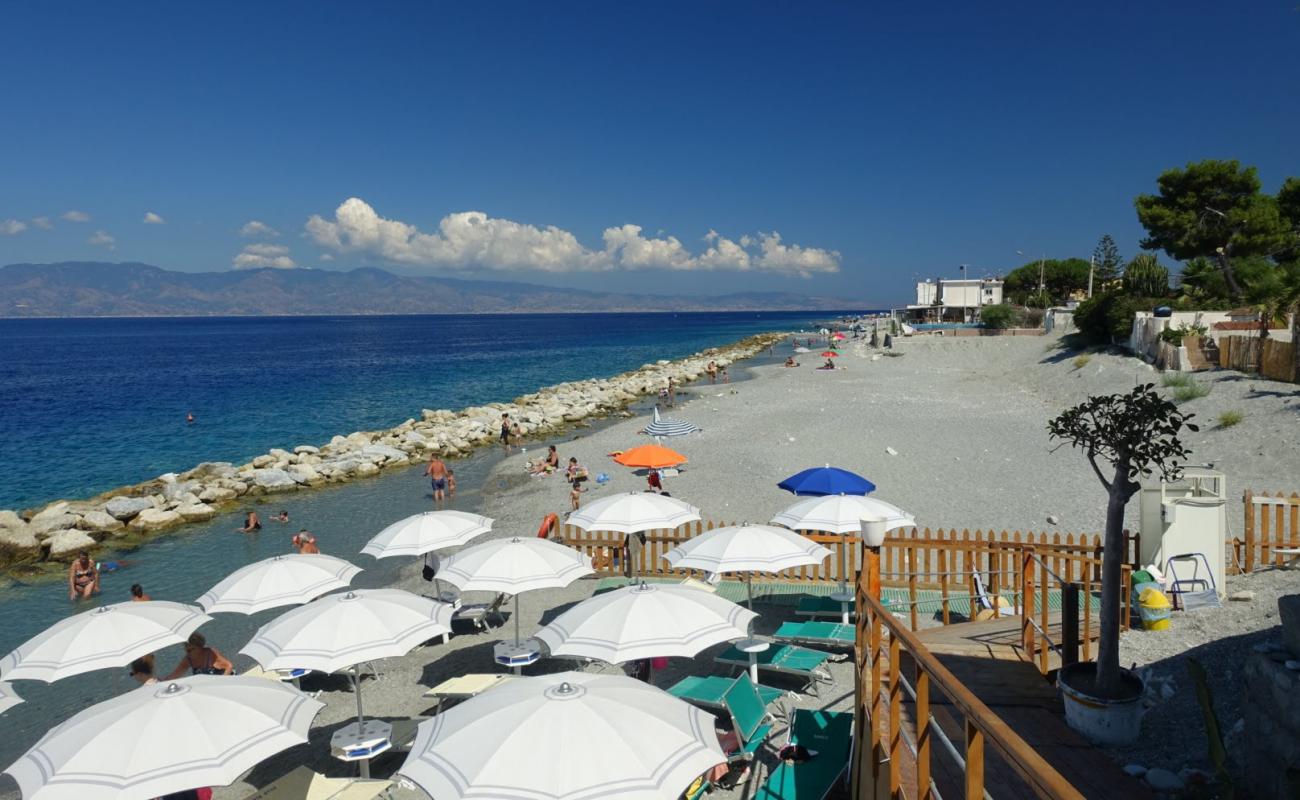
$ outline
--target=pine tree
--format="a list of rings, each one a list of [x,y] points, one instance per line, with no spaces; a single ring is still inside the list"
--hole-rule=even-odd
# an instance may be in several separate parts
[[[1105,234],[1100,239],[1093,253],[1094,273],[1094,279],[1099,288],[1119,277],[1120,268],[1123,263],[1115,241],[1109,234]]]

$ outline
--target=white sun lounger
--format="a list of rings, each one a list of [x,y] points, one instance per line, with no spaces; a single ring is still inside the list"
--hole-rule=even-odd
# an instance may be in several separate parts
[[[374,800],[391,796],[392,781],[354,778],[327,778],[304,766],[299,766],[292,771],[270,784],[247,796],[244,800]]]
[[[448,702],[468,699],[497,686],[518,678],[512,674],[496,673],[475,673],[451,678],[426,691],[423,697],[436,699],[436,713],[440,713]]]

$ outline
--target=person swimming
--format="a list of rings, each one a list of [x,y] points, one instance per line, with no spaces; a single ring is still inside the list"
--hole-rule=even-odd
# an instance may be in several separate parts
[[[283,510],[273,517],[274,521],[284,524],[289,522],[290,518],[287,510]]]
[[[255,511],[247,511],[244,527],[238,530],[243,533],[250,533],[260,531],[262,527],[260,519]]]
[[[195,422],[195,417],[193,413],[189,412],[186,416],[186,423],[191,424]]]
[[[131,602],[146,602],[151,600],[151,597],[145,593],[141,584],[135,583],[130,588],[131,597]]]
[[[303,528],[292,537],[291,543],[297,550],[301,554],[319,554],[320,551],[316,543],[316,539],[307,529]]]
[[[155,676],[155,658],[153,654],[147,654],[132,661],[130,665],[129,672],[130,677],[142,685],[149,685],[156,684],[157,680]]]

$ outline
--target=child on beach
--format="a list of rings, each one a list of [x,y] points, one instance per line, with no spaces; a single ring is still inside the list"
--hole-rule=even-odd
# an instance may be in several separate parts
[[[580,506],[580,494],[585,491],[578,480],[574,479],[571,483],[570,499],[571,503],[571,511],[579,510]]]
[[[448,470],[447,485],[447,489],[449,497],[454,497],[456,493],[456,482],[454,470]]]

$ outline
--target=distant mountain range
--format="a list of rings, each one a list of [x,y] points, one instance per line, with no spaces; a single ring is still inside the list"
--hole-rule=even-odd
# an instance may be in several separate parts
[[[177,272],[139,263],[67,262],[50,264],[11,264],[0,268],[0,317],[350,315],[447,313],[694,311],[831,310],[862,305],[843,298],[833,299],[786,292],[747,292],[710,296],[649,295],[562,289],[524,283],[400,276],[377,268],[360,268],[348,271],[264,269],[197,273]]]

